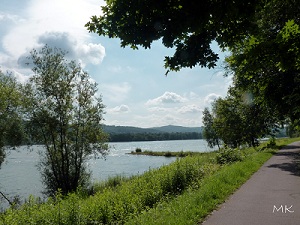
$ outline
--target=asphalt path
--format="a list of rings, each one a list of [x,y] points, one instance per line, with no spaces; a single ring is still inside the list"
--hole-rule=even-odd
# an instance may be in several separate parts
[[[209,216],[207,218],[203,223],[203,225],[300,225],[300,142],[294,142],[279,151],[273,156],[239,189],[223,204]]]

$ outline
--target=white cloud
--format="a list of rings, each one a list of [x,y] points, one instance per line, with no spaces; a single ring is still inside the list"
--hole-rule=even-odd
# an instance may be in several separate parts
[[[187,99],[173,92],[165,92],[163,95],[157,98],[148,100],[146,104],[147,105],[149,106],[154,105],[166,104],[175,103],[182,103],[187,101]]]
[[[37,43],[42,47],[43,46],[46,44],[50,47],[55,47],[63,50],[68,52],[69,55],[73,58],[75,54],[74,50],[74,46],[78,45],[76,39],[71,36],[70,33],[66,32],[56,32],[52,31],[50,32],[46,32],[42,34],[39,36],[38,37]]]
[[[211,93],[209,94],[205,97],[204,101],[206,105],[209,105],[213,102],[218,98],[222,96],[214,93]]]
[[[127,82],[122,82],[124,83],[106,84],[102,84],[98,85],[100,86],[99,90],[103,95],[104,98],[108,98],[110,101],[115,102],[120,102],[124,101],[127,97],[131,89],[131,87],[129,83]]]
[[[166,114],[151,114],[143,116],[133,116],[130,120],[126,121],[128,125],[132,125],[134,124],[141,127],[155,127],[169,125],[176,125],[187,126],[196,127],[201,126],[201,122],[200,117],[202,116],[187,117],[172,113],[168,113]]]
[[[203,99],[199,95],[194,92],[190,92],[182,96],[173,92],[166,92],[157,98],[151,99],[147,101],[146,105],[149,112],[152,112],[152,114],[136,120],[137,121],[147,121],[148,124],[154,124],[157,126],[167,125],[171,124],[175,125],[192,126],[199,126],[201,123],[202,108],[204,107]]]
[[[20,17],[20,16],[8,13],[6,13],[0,12],[0,22],[4,21],[5,23],[12,22],[16,24],[17,23],[22,22],[25,20]]]
[[[169,112],[167,113],[178,113],[182,114],[193,113],[201,113],[203,111],[202,108],[195,104],[189,104],[179,107],[152,107],[148,108],[148,111],[153,112],[160,113],[164,112],[163,113]]]
[[[166,112],[172,110],[173,110],[173,109],[161,107],[151,107],[147,109],[149,110],[147,111],[154,112]]]
[[[90,43],[88,44],[84,44],[80,45],[77,47],[79,56],[82,61],[91,63],[96,65],[101,63],[105,55],[105,48],[100,44],[96,44]]]
[[[86,45],[87,44],[81,44],[68,33],[64,32],[47,32],[40,36],[39,37],[37,43],[40,47],[35,49],[38,50],[47,44],[49,47],[53,48],[55,47],[64,51],[67,52],[66,57],[70,60],[75,60],[81,63],[83,67],[88,63],[97,64],[101,63],[105,55],[105,48],[100,44],[94,44],[90,43]],[[27,57],[30,56],[28,52],[19,57],[18,62],[21,67],[29,67],[25,65],[28,61]]]
[[[119,106],[116,106],[116,107],[106,110],[110,113],[128,113],[130,110],[129,106],[123,104]]]
[[[190,92],[188,95],[189,99],[198,99],[199,97],[199,95],[194,92]]]
[[[5,54],[2,54],[0,51],[0,59],[2,70],[4,65],[4,67],[11,67],[13,64],[14,66],[14,60],[13,62],[12,58]],[[3,68],[5,69],[7,68]]]
[[[101,62],[105,54],[104,47],[98,44],[94,44],[89,41],[91,36],[84,26],[89,20],[91,16],[100,12],[100,5],[104,5],[104,1],[88,0],[74,0],[70,5],[70,1],[66,0],[31,0],[23,11],[25,12],[22,16],[22,20],[18,17],[8,16],[4,17],[3,14],[1,18],[11,18],[11,20],[18,20],[18,22],[9,28],[7,32],[3,36],[3,48],[7,54],[16,59],[33,48],[40,47],[41,44],[47,44],[51,46],[55,45],[57,47],[67,49],[75,58],[84,63],[90,63],[97,64]]]
[[[180,122],[179,118],[169,113],[167,114],[162,114],[164,115],[158,114],[151,114],[143,116],[136,116],[135,118],[136,124],[137,122],[139,126],[144,127],[152,127],[163,126],[172,124],[173,125],[179,124]]]
[[[190,113],[198,113],[202,112],[202,110],[198,105],[192,104],[190,105],[186,105],[181,107],[178,111],[178,112],[183,114]]]

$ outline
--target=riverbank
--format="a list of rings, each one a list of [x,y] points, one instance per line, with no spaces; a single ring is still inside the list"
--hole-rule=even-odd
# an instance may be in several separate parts
[[[106,224],[118,223],[125,224],[196,224],[222,202],[242,184],[276,151],[277,147],[273,146],[272,148],[264,148],[260,147],[256,149],[252,148],[237,152],[243,156],[237,158],[236,162],[233,161],[234,158],[227,158],[226,164],[219,164],[217,158],[223,156],[216,152],[192,156],[179,159],[167,166],[151,170],[143,174],[121,182],[113,187],[109,187],[96,191],[95,195],[89,197],[76,194],[71,194],[65,199],[58,195],[56,201],[50,200],[44,204],[40,204],[33,198],[25,205],[18,210],[9,209],[6,213],[0,215],[0,224],[87,224],[91,223]],[[284,139],[276,144],[280,146],[293,142],[295,140],[289,139]]]

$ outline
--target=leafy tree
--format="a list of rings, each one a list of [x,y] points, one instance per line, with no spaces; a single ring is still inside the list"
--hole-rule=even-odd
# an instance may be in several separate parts
[[[208,108],[205,108],[203,112],[203,119],[202,119],[204,127],[203,132],[203,136],[206,140],[208,144],[209,147],[212,148],[217,145],[220,150],[220,139],[217,134],[216,130],[214,127],[214,118],[212,114],[209,110]]]
[[[21,117],[22,106],[23,104],[22,99],[22,95],[21,86],[11,74],[4,75],[0,70],[0,165],[4,161],[5,155],[5,147],[12,147],[17,146],[21,144],[24,137],[23,125]]]
[[[171,70],[177,71],[184,67],[193,67],[197,65],[211,68],[215,66],[218,59],[218,54],[211,49],[211,44],[214,40],[222,47],[234,45],[235,41],[243,39],[248,33],[256,27],[255,20],[255,13],[260,5],[261,1],[255,0],[246,0],[228,1],[218,0],[214,1],[208,0],[197,1],[183,0],[151,0],[106,0],[106,5],[102,7],[102,16],[92,16],[90,21],[85,25],[90,32],[95,32],[100,35],[104,35],[113,38],[117,37],[121,39],[121,47],[129,46],[134,49],[137,49],[139,45],[145,48],[150,48],[153,41],[161,39],[163,44],[169,48],[173,48],[177,49],[172,57],[165,57],[165,67]]]
[[[276,115],[272,115],[269,108],[264,108],[260,105],[256,104],[250,93],[243,93],[235,87],[231,87],[226,97],[217,99],[212,105],[212,114],[206,109],[204,112],[205,131],[210,131],[209,135],[211,135],[209,140],[212,146],[217,145],[213,141],[217,138],[221,139],[227,146],[235,148],[243,144],[246,144],[250,146],[256,146],[258,143],[258,139],[272,133],[277,127],[278,121]]]
[[[279,120],[278,114],[275,113],[271,108],[266,105],[260,104],[256,99],[251,92],[246,91],[246,92],[234,86],[229,89],[227,98],[234,99],[237,105],[240,116],[242,123],[243,143],[247,143],[250,146],[254,146],[258,145],[258,139],[264,137],[268,135],[272,136],[278,131],[279,125],[283,123],[283,121]]]
[[[58,49],[45,46],[40,51],[34,50],[31,53],[30,59],[33,63],[33,69],[34,74],[27,86],[27,96],[31,103],[27,105],[28,115],[28,120],[32,129],[32,137],[36,141],[45,145],[45,150],[40,153],[41,157],[40,168],[42,179],[46,187],[46,193],[51,195],[60,189],[63,195],[74,191],[80,186],[85,187],[88,183],[89,173],[87,170],[85,162],[91,154],[106,154],[108,147],[104,142],[107,140],[107,135],[101,130],[101,125],[104,106],[100,97],[96,97],[97,91],[97,84],[93,82],[87,73],[82,70],[81,66],[73,61],[68,61],[64,58],[66,53]]]
[[[286,128],[286,135],[287,135],[292,138],[293,137],[298,137],[300,136],[299,127],[296,126],[291,123],[289,123]]]
[[[221,138],[224,143],[230,147],[236,148],[237,147],[242,144],[243,135],[241,131],[242,131],[242,119],[240,114],[238,110],[238,106],[235,101],[234,99],[230,99],[230,98],[225,99],[219,98],[213,104],[213,111],[215,115],[214,123],[214,127],[217,131],[217,135]]]
[[[277,114],[280,120],[289,118],[296,127],[300,125],[300,112],[299,108],[300,100],[300,23],[300,9],[297,1],[271,0],[266,2],[265,6],[257,14],[257,31],[241,41],[237,42],[235,46],[231,46],[229,50],[233,53],[227,60],[229,71],[233,73],[236,87],[252,93],[257,103],[263,106],[272,109],[272,114]]]

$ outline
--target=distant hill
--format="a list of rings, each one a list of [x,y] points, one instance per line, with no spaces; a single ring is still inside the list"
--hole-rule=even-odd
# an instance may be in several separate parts
[[[148,128],[143,128],[128,126],[118,126],[104,125],[103,128],[105,132],[109,133],[109,142],[117,142],[140,141],[151,141],[174,140],[179,140],[198,139],[202,139],[202,128],[175,126],[171,125],[167,126]]]
[[[133,134],[146,133],[191,133],[193,132],[200,133],[202,132],[202,127],[187,127],[170,125],[166,126],[149,128],[142,128],[130,126],[120,126],[108,125],[104,125],[103,128],[105,132],[112,134],[124,134],[129,133]]]
[[[129,133],[133,134],[140,133],[160,133],[158,132],[160,131],[149,128],[143,128],[128,126],[120,126],[108,125],[104,125],[103,128],[104,131],[111,134],[111,133],[118,134],[124,134]]]

